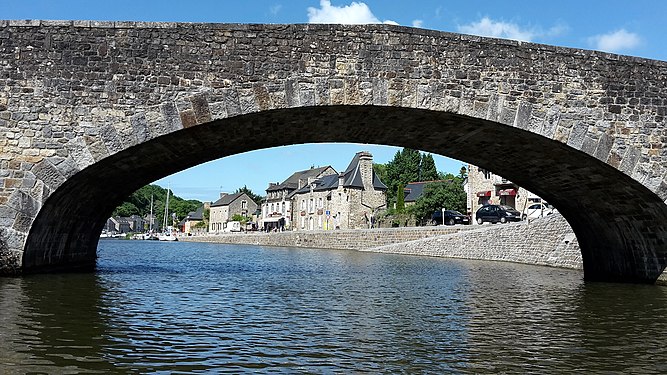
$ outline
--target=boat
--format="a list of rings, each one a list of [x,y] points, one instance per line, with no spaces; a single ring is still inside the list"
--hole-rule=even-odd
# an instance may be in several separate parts
[[[149,228],[148,232],[143,234],[142,237],[143,240],[158,240],[158,236],[153,232],[153,194],[151,194],[150,214],[149,219]]]
[[[173,228],[173,226],[168,226],[169,209],[169,205],[170,187],[168,187],[163,220],[163,233],[158,235],[158,240],[163,241],[177,241],[178,239],[176,233]]]

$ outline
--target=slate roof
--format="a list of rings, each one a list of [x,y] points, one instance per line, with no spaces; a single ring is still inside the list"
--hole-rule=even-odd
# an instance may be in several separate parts
[[[245,193],[236,193],[234,194],[228,194],[222,197],[213,203],[212,202],[211,207],[224,206],[231,204],[232,202],[238,198],[243,195],[245,195]]]
[[[404,200],[406,202],[415,202],[423,193],[425,186],[431,183],[452,182],[449,180],[437,180],[433,181],[413,182],[407,184],[404,188],[404,192],[408,192]]]
[[[313,168],[307,170],[299,171],[294,173],[284,181],[280,184],[274,185],[269,186],[266,190],[267,192],[286,189],[291,190],[296,190],[299,186],[298,187],[299,180],[308,180],[308,178],[316,178],[323,172],[327,169],[332,167],[328,166],[323,167]]]
[[[350,187],[363,188],[363,183],[361,175],[361,170],[359,162],[361,154],[357,153],[350,163],[345,172],[343,172],[343,187]],[[337,188],[339,184],[339,175],[335,174],[321,177],[313,182],[313,191],[333,190]],[[377,190],[386,190],[387,188],[373,171],[373,187]],[[305,186],[289,195],[291,196],[298,193],[304,193],[310,191],[309,186]]]
[[[194,221],[201,221],[203,220],[204,206],[202,204],[196,211],[190,212],[189,212],[185,220]]]

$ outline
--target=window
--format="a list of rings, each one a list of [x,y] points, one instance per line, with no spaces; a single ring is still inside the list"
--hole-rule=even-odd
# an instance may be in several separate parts
[[[323,200],[320,196],[318,199],[318,208],[321,208],[319,209],[323,208]]]
[[[311,198],[309,200],[309,212],[314,212],[314,200],[315,199]]]
[[[247,201],[243,200],[241,203],[241,206],[242,210],[247,210]]]
[[[300,207],[301,211],[305,211],[305,200],[303,199],[302,198]]]

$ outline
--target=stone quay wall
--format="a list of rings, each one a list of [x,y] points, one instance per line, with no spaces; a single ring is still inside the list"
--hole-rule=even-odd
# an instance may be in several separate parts
[[[438,226],[436,227],[419,227],[385,228],[328,231],[324,230],[276,232],[267,233],[259,232],[249,232],[241,234],[235,233],[225,233],[213,235],[182,237],[179,240],[198,242],[225,243],[230,244],[245,244],[265,246],[294,247],[359,250],[367,250],[381,246],[413,241],[436,236],[449,235],[470,230],[472,226]]]

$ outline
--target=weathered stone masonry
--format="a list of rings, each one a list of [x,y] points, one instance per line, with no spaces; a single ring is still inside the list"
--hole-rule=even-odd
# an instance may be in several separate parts
[[[385,144],[415,148],[470,162],[509,179],[553,203],[572,226],[581,246],[586,279],[652,282],[667,264],[667,159],[665,125],[667,106],[667,63],[601,53],[392,26],[191,24],[71,21],[0,21],[0,269],[2,274],[94,267],[97,234],[115,205],[134,190],[161,177],[212,159],[255,149],[289,144],[336,141]]]

